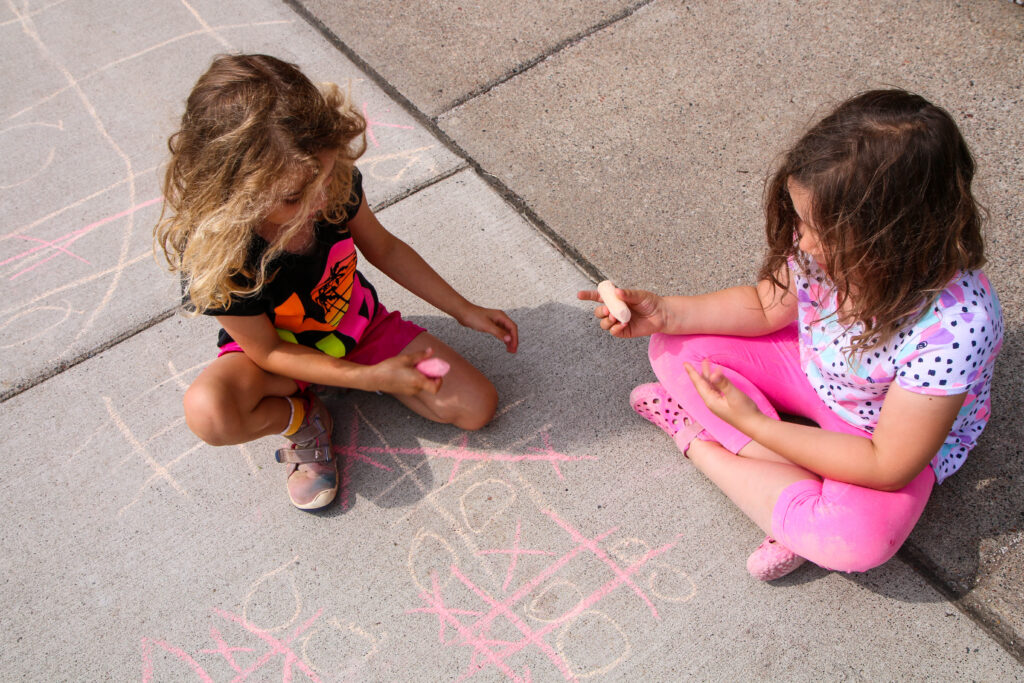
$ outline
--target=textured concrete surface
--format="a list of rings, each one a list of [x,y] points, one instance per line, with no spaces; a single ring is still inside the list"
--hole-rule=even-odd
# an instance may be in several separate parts
[[[1024,11],[1010,2],[937,2],[924,6],[894,2],[810,2],[724,3],[662,0],[632,6],[614,21],[594,21],[590,29],[564,29],[557,49],[524,58],[530,69],[448,98],[460,104],[440,113],[425,84],[397,90],[443,132],[515,206],[530,216],[574,260],[591,273],[664,293],[691,293],[750,281],[761,257],[761,191],[774,159],[812,122],[836,102],[865,88],[897,86],[919,92],[948,109],[958,121],[979,162],[977,193],[988,210],[989,272],[1002,301],[1008,328],[994,392],[994,418],[966,468],[935,493],[931,505],[904,550],[904,556],[1019,649],[1024,628],[1024,490],[1024,427],[1014,418],[1024,387],[1024,276],[1019,257],[1024,230]],[[404,63],[389,57],[387,45],[424,32],[424,21],[410,26],[391,2],[389,31],[352,39],[372,70],[388,83]],[[325,3],[308,0],[327,34],[342,38],[344,49],[352,32]],[[467,25],[459,46],[440,25],[433,30],[431,45],[461,55],[481,36]],[[531,26],[486,5],[508,21],[496,34],[517,35]],[[452,76],[427,76],[428,83],[439,83]]]
[[[885,3],[721,5],[714,3],[435,3],[415,10],[396,2],[333,5],[165,0],[147,4],[37,1],[0,6],[0,118],[0,244],[1,426],[10,443],[0,469],[7,523],[0,530],[0,676],[6,680],[492,680],[861,679],[1012,680],[1022,678],[1021,449],[1014,398],[1021,394],[1021,219],[1022,8],[1003,1],[923,6]],[[750,581],[742,564],[761,536],[664,438],[625,407],[629,389],[650,377],[642,343],[602,337],[573,293],[598,272],[668,292],[747,281],[759,254],[757,194],[769,161],[826,100],[884,79],[923,91],[953,110],[979,155],[994,247],[989,270],[1003,299],[1009,332],[996,389],[996,417],[965,469],[940,489],[901,556],[873,572],[849,577],[806,566],[773,586]],[[381,219],[471,299],[508,310],[521,326],[522,350],[512,357],[494,340],[463,329],[367,267],[383,299],[463,352],[493,379],[503,398],[496,423],[472,435],[421,420],[387,397],[355,392],[328,392],[338,452],[346,457],[343,492],[324,514],[303,514],[288,505],[272,439],[217,450],[199,443],[182,423],[182,391],[211,357],[215,324],[170,314],[177,289],[149,254],[149,232],[159,213],[159,166],[186,92],[216,52],[262,50],[297,62],[315,79],[348,83],[372,123],[362,169]],[[826,28],[843,39],[811,43]]]

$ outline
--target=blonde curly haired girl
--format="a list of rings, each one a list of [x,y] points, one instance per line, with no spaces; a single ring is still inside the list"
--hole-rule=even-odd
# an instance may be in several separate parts
[[[321,509],[335,498],[339,481],[338,464],[330,445],[331,415],[310,388],[314,384],[388,393],[425,418],[472,430],[489,423],[497,407],[497,391],[486,377],[449,346],[380,303],[375,290],[357,269],[357,250],[385,275],[471,329],[494,335],[513,353],[518,347],[518,328],[505,312],[472,304],[452,288],[412,248],[383,228],[367,205],[356,161],[365,149],[365,121],[335,84],[315,86],[296,66],[263,54],[217,57],[189,94],[180,129],[169,138],[170,159],[164,183],[165,211],[153,235],[171,270],[181,275],[189,311],[215,316],[221,325],[218,357],[197,377],[184,396],[185,419],[192,432],[211,445],[238,444],[279,432],[293,443],[277,451],[277,460],[289,464],[287,487],[292,504],[304,510]],[[449,369],[442,379],[417,369],[426,359]]]

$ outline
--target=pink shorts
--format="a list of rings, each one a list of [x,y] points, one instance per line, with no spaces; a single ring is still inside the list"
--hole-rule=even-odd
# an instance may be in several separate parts
[[[837,417],[817,395],[804,374],[800,361],[796,327],[792,326],[763,337],[739,337],[716,335],[652,335],[648,356],[659,380],[692,418],[705,427],[701,437],[716,441],[735,454],[752,439],[712,414],[701,399],[682,366],[685,361],[699,368],[704,359],[715,365],[766,414],[779,420],[779,411],[812,419],[823,429],[868,437],[867,433]],[[885,492],[828,479],[821,481],[808,479],[790,485],[780,495],[773,510],[772,535],[787,548],[825,568],[846,571],[864,571],[890,560],[908,536],[922,513],[936,479],[932,468],[928,465],[909,485],[895,492]]]
[[[356,346],[343,359],[363,365],[373,365],[398,355],[420,334],[426,331],[425,328],[403,319],[398,311],[389,312],[382,304],[378,304],[375,315]],[[244,352],[237,342],[233,341],[219,348],[218,357],[233,352]],[[295,380],[301,391],[311,385],[299,380]]]

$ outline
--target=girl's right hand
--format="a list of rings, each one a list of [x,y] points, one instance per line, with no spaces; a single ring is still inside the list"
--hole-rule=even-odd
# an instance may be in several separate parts
[[[434,351],[429,348],[419,352],[398,355],[371,366],[366,366],[367,378],[367,386],[374,390],[394,395],[412,396],[422,392],[435,395],[440,389],[443,378],[429,378],[417,369],[416,364],[432,356]]]
[[[619,289],[621,299],[631,311],[630,321],[625,324],[611,316],[608,307],[602,304],[594,309],[594,314],[599,320],[601,328],[608,331],[613,337],[626,338],[649,336],[664,329],[666,321],[665,307],[663,297],[645,290]],[[596,290],[582,290],[577,293],[578,299],[599,302],[603,301]]]

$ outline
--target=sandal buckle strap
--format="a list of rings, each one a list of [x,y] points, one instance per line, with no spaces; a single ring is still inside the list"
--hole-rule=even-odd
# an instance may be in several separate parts
[[[285,437],[294,443],[302,445],[315,442],[321,435],[325,434],[326,430],[319,416],[314,416],[308,423],[304,425],[294,433]]]
[[[284,448],[278,449],[275,453],[276,461],[280,463],[293,463],[297,464],[327,462],[331,461],[332,457],[330,446],[317,446],[308,448]]]

